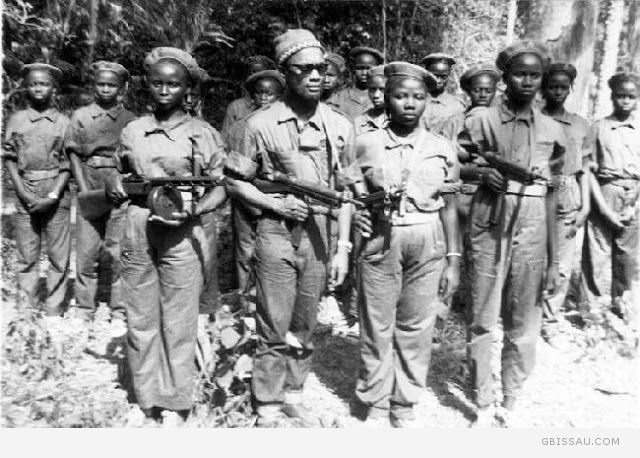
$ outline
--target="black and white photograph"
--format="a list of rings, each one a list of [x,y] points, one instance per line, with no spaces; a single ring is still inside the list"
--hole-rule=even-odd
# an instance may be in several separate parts
[[[511,437],[526,429],[537,452],[573,444],[611,455],[625,445],[616,430],[640,427],[640,65],[640,0],[3,0],[2,6],[1,366],[0,427],[4,429],[160,429],[178,435],[182,429],[244,428],[243,439],[250,443],[255,429],[301,429],[338,428],[393,440],[395,428],[421,430],[422,438],[454,430],[461,443],[482,429],[486,437]]]

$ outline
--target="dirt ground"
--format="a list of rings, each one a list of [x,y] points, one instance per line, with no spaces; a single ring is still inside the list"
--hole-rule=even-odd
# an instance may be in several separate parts
[[[89,331],[75,330],[63,342],[51,343],[37,314],[16,310],[15,273],[15,243],[12,239],[12,209],[10,200],[5,199],[3,210],[2,277],[2,427],[47,426],[120,427],[160,426],[144,422],[127,389],[124,341],[109,338],[106,307],[100,308],[93,326]],[[573,320],[563,320],[553,328],[555,336],[554,347],[540,337],[536,366],[517,405],[516,426],[529,427],[640,427],[640,362],[635,349],[611,326],[585,327]],[[416,409],[419,425],[430,428],[467,427],[475,415],[467,382],[464,327],[461,313],[450,315],[445,331],[438,330],[426,389]],[[305,402],[325,427],[359,427],[363,424],[351,411],[359,361],[357,341],[331,335],[330,326],[321,326],[315,336],[316,349],[313,369],[305,388]],[[222,425],[215,417],[221,412],[202,404],[184,425],[206,427]],[[252,426],[253,418],[236,410],[234,422],[221,423],[233,426]],[[174,419],[166,418],[162,427],[181,425]]]

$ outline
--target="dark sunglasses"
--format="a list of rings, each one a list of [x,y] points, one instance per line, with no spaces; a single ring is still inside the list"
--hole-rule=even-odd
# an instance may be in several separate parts
[[[301,74],[310,74],[314,69],[320,74],[325,74],[328,66],[327,63],[319,63],[317,64],[307,64],[303,65],[297,64],[289,64],[289,67],[295,69],[296,73]]]

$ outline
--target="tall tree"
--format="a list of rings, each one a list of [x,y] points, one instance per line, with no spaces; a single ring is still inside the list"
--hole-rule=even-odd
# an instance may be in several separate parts
[[[535,0],[531,2],[527,2],[526,6],[530,11],[524,25],[524,38],[540,41],[548,47],[554,61],[562,61],[572,63],[578,71],[578,76],[574,85],[573,92],[566,104],[568,109],[586,116],[589,110],[589,89],[593,80],[594,50],[596,39],[596,30],[598,14],[598,2],[594,0]]]
[[[619,48],[620,38],[624,20],[624,0],[609,0],[606,6],[607,10],[607,19],[605,29],[605,37],[603,45],[603,54],[599,77],[598,88],[594,113],[594,117],[598,118],[607,115],[611,109],[610,94],[610,90],[607,83],[609,79],[617,70],[617,63]]]

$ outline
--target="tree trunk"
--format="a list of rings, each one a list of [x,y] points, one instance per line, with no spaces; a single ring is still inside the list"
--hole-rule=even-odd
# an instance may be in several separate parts
[[[513,42],[514,35],[515,29],[515,25],[517,17],[518,0],[509,0],[509,5],[507,23],[506,43],[507,45]]]
[[[609,79],[616,73],[620,38],[624,20],[624,0],[610,0],[607,6],[608,10],[605,32],[605,38],[603,46],[603,57],[600,71],[598,91],[594,113],[594,117],[599,118],[605,116],[611,111],[610,90],[607,83]]]
[[[541,42],[549,49],[553,61],[572,63],[576,68],[578,73],[572,93],[566,103],[567,109],[585,116],[589,115],[589,95],[594,79],[593,74],[594,50],[598,12],[598,2],[594,0],[534,0],[528,6],[536,14],[525,26],[524,38]]]
[[[89,7],[89,19],[88,52],[88,63],[90,64],[93,62],[95,53],[95,47],[97,40],[98,30],[97,26],[98,14],[98,0],[89,0],[88,9]]]
[[[629,29],[628,33],[630,64],[630,70],[636,73],[640,73],[640,2],[636,1],[631,1],[629,7]]]

